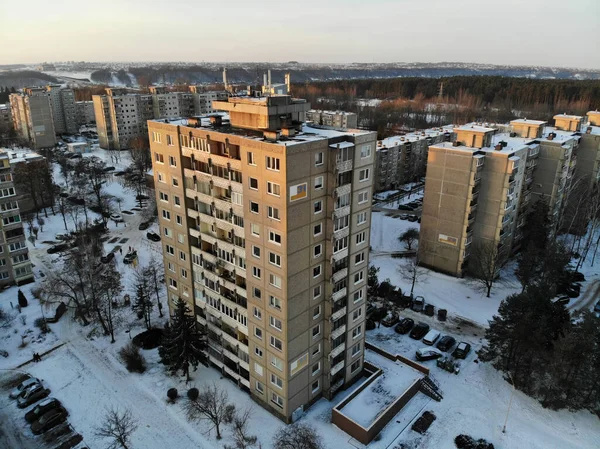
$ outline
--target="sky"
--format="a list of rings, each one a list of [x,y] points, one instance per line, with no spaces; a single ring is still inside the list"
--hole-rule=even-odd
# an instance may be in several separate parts
[[[600,0],[307,0],[297,1],[253,0],[52,0],[1,0],[2,13],[5,18],[0,26],[0,64],[27,63],[74,60],[127,62],[146,61],[283,62],[291,60],[318,63],[380,62],[466,62],[499,64],[556,66],[600,69]]]

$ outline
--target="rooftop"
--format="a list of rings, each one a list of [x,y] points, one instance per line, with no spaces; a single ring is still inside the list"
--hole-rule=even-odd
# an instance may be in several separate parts
[[[432,128],[408,133],[404,135],[392,136],[381,140],[381,146],[377,146],[379,150],[393,147],[404,144],[408,142],[414,142],[437,136],[444,134],[453,133],[453,125],[447,125],[447,126],[436,128]]]
[[[568,115],[565,113],[563,114],[558,114],[553,117],[554,119],[558,119],[562,118],[563,119],[578,120],[582,120],[583,117],[582,116],[572,115]]]
[[[496,131],[496,129],[482,125],[471,123],[472,124],[468,124],[457,127],[454,128],[454,131],[465,131],[474,132],[485,133],[492,132]]]
[[[518,124],[535,125],[539,126],[547,123],[546,121],[536,120],[529,120],[525,118],[521,119],[511,120],[510,124]]]

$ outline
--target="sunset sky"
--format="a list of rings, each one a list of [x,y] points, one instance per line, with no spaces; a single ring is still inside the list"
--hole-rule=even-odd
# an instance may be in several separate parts
[[[5,19],[0,28],[0,64],[74,60],[97,61],[252,61],[281,62],[291,60],[303,62],[438,62],[445,61],[578,67],[600,69],[600,0],[320,0],[289,1],[123,0],[82,0],[30,1],[3,0],[1,10]]]

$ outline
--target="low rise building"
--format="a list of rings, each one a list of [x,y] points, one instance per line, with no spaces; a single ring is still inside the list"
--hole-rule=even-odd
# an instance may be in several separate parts
[[[314,109],[307,112],[307,120],[319,125],[329,126],[337,128],[357,128],[357,114],[351,112],[339,111],[314,110]]]

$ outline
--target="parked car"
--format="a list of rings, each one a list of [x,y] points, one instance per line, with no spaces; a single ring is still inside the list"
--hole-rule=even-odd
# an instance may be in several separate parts
[[[558,304],[566,306],[567,305],[568,305],[571,299],[568,295],[566,296],[561,296],[557,298],[552,301],[554,304]]]
[[[151,222],[143,222],[139,225],[138,229],[143,231],[144,230],[148,229],[151,225]]]
[[[421,312],[424,310],[425,304],[424,298],[421,296],[417,296],[413,301],[412,306],[412,310],[419,312]]]
[[[431,327],[427,324],[422,322],[419,322],[418,324],[414,326],[409,335],[411,337],[410,338],[418,340],[420,339],[428,333]]]
[[[25,380],[14,389],[13,389],[9,395],[10,399],[15,399],[26,389],[36,384],[40,383],[39,379],[33,377],[29,377],[29,378]]]
[[[68,240],[72,237],[71,236],[67,234],[56,234],[55,236],[55,240],[63,241]]]
[[[52,449],[70,449],[76,447],[83,440],[83,437],[79,434],[75,432],[72,432],[67,434],[60,437],[55,443],[56,444]]]
[[[103,169],[104,172],[110,172],[115,170],[116,168],[113,166],[108,166]]]
[[[376,326],[375,322],[371,319],[367,319],[366,322],[366,330],[372,330],[376,328]]]
[[[394,325],[399,322],[399,317],[397,313],[391,311],[381,320],[381,324],[385,326],[386,327],[390,327]]]
[[[122,222],[124,221],[122,215],[118,214],[111,214],[110,217],[110,219],[116,222]]]
[[[456,339],[450,336],[443,336],[439,341],[436,346],[439,350],[445,352],[449,350],[453,347],[456,342]]]
[[[425,361],[430,360],[437,359],[443,356],[443,353],[439,350],[435,348],[421,348],[416,351],[416,359],[419,361]]]
[[[409,219],[409,215],[407,214],[402,214],[398,217],[402,220],[407,220]]]
[[[471,349],[471,345],[468,343],[464,342],[460,342],[452,354],[453,357],[461,359],[465,359],[466,357],[469,353]]]
[[[73,153],[68,156],[69,159],[80,159],[82,158],[82,154],[80,153]]]
[[[59,400],[55,398],[47,398],[38,404],[30,410],[25,414],[25,419],[29,424],[35,421],[45,413],[52,409],[57,408],[62,406]]]
[[[115,256],[113,252],[109,252],[109,253],[101,257],[101,262],[103,263],[107,263],[113,260]]]
[[[132,252],[127,253],[123,259],[123,263],[126,264],[132,264],[133,262],[137,257],[137,253],[136,251],[132,251]]]
[[[146,235],[149,240],[156,242],[160,241],[161,239],[160,235],[157,234],[153,232],[149,231]]]
[[[42,384],[36,384],[28,389],[28,390],[18,397],[17,402],[17,406],[20,408],[24,408],[37,402],[42,399],[46,398],[50,394],[50,390],[45,388]]]
[[[414,320],[413,320],[409,318],[402,318],[395,327],[395,332],[401,334],[405,334],[409,332],[412,328],[414,325]]]
[[[417,221],[419,217],[418,217],[415,215],[411,215],[408,217],[408,221],[412,222],[416,222]]]
[[[413,207],[405,204],[402,204],[398,206],[399,211],[400,210],[413,211],[414,209]]]
[[[61,423],[65,422],[67,418],[67,413],[65,409],[56,408],[49,411],[44,414],[36,421],[31,424],[31,429],[34,434],[38,435],[56,426]]]
[[[54,245],[49,248],[48,247],[47,253],[50,254],[54,254],[67,250],[69,247],[70,246],[66,243],[59,243],[61,244]]]
[[[423,343],[424,343],[431,346],[435,344],[440,337],[440,332],[436,330],[432,329],[423,338]]]
[[[571,277],[572,281],[577,282],[581,282],[585,281],[585,277],[583,273],[576,271],[572,272],[571,273]]]
[[[417,201],[411,201],[413,202],[409,202],[408,205],[416,209],[417,208],[421,206],[421,205],[422,204]]]

